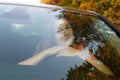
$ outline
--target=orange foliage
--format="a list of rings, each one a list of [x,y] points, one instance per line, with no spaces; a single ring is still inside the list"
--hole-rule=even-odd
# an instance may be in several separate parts
[[[101,14],[108,19],[113,23],[118,26],[119,29],[120,27],[120,0],[41,0],[43,3],[57,5],[70,7],[84,10],[91,10],[97,12]]]
[[[64,0],[41,0],[42,3],[48,4],[52,4],[56,5],[63,1]]]

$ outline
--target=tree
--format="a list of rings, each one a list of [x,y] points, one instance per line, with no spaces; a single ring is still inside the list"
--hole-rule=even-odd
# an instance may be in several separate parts
[[[115,76],[109,76],[101,73],[91,65],[88,63],[87,62],[85,63],[81,66],[76,66],[75,68],[71,68],[68,72],[67,76],[67,80],[103,80],[119,80],[120,78],[119,76],[120,72],[120,56],[118,55],[120,52],[120,50],[115,48],[116,44],[119,48],[120,46],[119,42],[120,43],[119,39],[116,39],[118,38],[113,35],[115,34],[105,34],[107,31],[106,27],[102,23],[97,21],[95,24],[94,19],[96,18],[92,19],[89,15],[84,15],[83,13],[81,17],[80,15],[82,14],[76,13],[76,14],[69,12],[62,12],[63,16],[67,19],[68,19],[69,23],[72,25],[75,32],[75,39],[76,43],[86,43],[85,46],[91,44],[89,43],[95,44],[91,41],[96,42],[101,44],[103,45],[96,46],[99,48],[96,50],[94,50],[92,46],[90,49],[90,51],[95,54],[95,56],[111,69]],[[92,10],[100,13],[110,20],[115,24],[120,25],[120,4],[120,0],[63,0],[59,2],[57,2],[59,3],[54,5],[59,5],[66,6],[79,9],[88,10]],[[96,27],[92,25],[98,25],[96,26],[100,29],[94,28]],[[90,24],[94,22],[94,24],[90,25]],[[76,19],[77,17],[77,21]],[[86,39],[83,39],[84,38]],[[113,43],[114,42],[116,43]],[[92,69],[94,70],[91,70]]]
[[[90,64],[86,62],[83,65],[79,66],[75,66],[75,68],[70,68],[70,69],[67,74],[67,80],[119,80],[120,78],[119,76],[120,72],[120,60],[119,62],[120,56],[119,57],[120,50],[118,49],[116,49],[116,45],[119,49],[120,45],[120,42],[118,38],[113,34],[111,33],[112,34],[106,33],[110,31],[110,30],[104,23],[100,21],[97,17],[86,14],[76,13],[69,12],[63,11],[62,14],[58,15],[58,19],[59,18],[63,17],[66,18],[69,23],[70,23],[73,28],[74,33],[75,37],[75,42],[79,44],[80,43],[81,43],[85,46],[89,46],[90,51],[101,61],[107,66],[109,67],[114,74],[116,76],[111,76],[104,74],[99,71],[93,66]],[[98,44],[100,44],[95,46],[96,42]],[[96,48],[97,46],[97,50]]]
[[[101,14],[106,18],[112,22],[114,24],[115,24],[118,29],[120,29],[120,0],[42,0],[43,3],[51,4],[55,5],[64,6],[68,7],[75,8],[83,10],[91,10],[97,12]]]
[[[96,68],[92,67],[92,65],[86,62],[84,63],[83,64],[83,65],[78,67],[76,64],[75,68],[70,68],[70,71],[69,69],[67,76],[66,74],[67,78],[66,80],[115,80],[113,76],[108,76],[104,74],[99,72]]]

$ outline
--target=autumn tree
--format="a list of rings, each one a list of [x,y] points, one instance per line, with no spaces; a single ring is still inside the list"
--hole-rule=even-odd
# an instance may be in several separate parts
[[[85,46],[89,46],[89,50],[93,53],[94,53],[97,58],[98,59],[104,63],[105,65],[109,67],[114,74],[116,76],[112,76],[106,75],[97,70],[95,67],[88,63],[87,62],[80,66],[76,66],[75,68],[70,68],[67,75],[67,80],[119,80],[120,78],[119,76],[120,72],[120,60],[119,62],[120,56],[119,57],[120,50],[115,48],[117,47],[115,46],[120,47],[120,43],[119,38],[117,38],[114,34],[110,34],[106,32],[108,31],[108,32],[110,31],[108,27],[106,27],[106,25],[100,21],[98,17],[87,14],[80,13],[76,13],[63,11],[62,14],[58,15],[58,19],[59,18],[63,17],[67,19],[67,20],[71,25],[73,29],[75,37],[75,41],[77,44],[81,43]],[[97,43],[101,45],[95,46],[95,45]],[[97,50],[94,48],[98,47],[98,49]]]
[[[81,17],[80,15],[82,14],[76,13],[67,12],[63,11],[62,14],[62,16],[66,18],[72,26],[75,32],[74,35],[75,35],[75,39],[76,43],[86,43],[83,45],[87,46],[93,41],[99,43],[99,42],[104,45],[101,45],[97,46],[98,48],[95,52],[93,48],[94,47],[90,47],[90,51],[95,54],[96,57],[100,60],[107,66],[109,67],[114,74],[116,76],[110,76],[103,74],[90,64],[86,62],[81,66],[77,66],[74,68],[70,68],[70,69],[67,74],[67,80],[119,80],[120,78],[119,76],[120,72],[120,55],[119,57],[120,50],[115,48],[116,44],[119,48],[120,46],[119,42],[120,43],[119,39],[117,39],[114,35],[104,34],[108,31],[107,30],[103,24],[98,21],[95,23],[94,21],[95,18],[96,20],[96,17],[92,16],[92,18],[88,15],[84,15],[83,13]],[[47,4],[53,3],[52,4],[71,7],[74,8],[86,10],[92,10],[100,13],[110,20],[115,24],[120,25],[120,9],[120,0],[58,0],[58,2],[55,2],[55,0],[48,0],[51,1]],[[59,18],[61,16],[60,14]],[[100,29],[97,29],[98,27]],[[93,43],[92,43],[93,45],[95,44]],[[94,23],[94,24],[90,24],[93,23]],[[97,28],[96,27],[97,24]],[[62,80],[64,80],[63,78]],[[101,31],[103,32],[100,32]],[[96,46],[95,47],[96,49]]]
[[[70,68],[70,71],[69,69],[67,76],[66,74],[67,78],[66,80],[116,80],[113,76],[109,76],[104,74],[99,71],[94,67],[92,67],[92,65],[86,62],[84,63],[83,64],[83,65],[78,67],[76,64],[75,68]]]
[[[83,10],[91,10],[97,12],[101,14],[108,19],[117,26],[118,29],[120,29],[120,0],[42,0],[43,3],[51,4],[55,5],[64,6],[68,7],[75,8]]]

